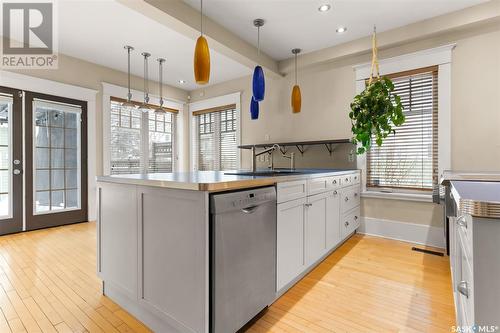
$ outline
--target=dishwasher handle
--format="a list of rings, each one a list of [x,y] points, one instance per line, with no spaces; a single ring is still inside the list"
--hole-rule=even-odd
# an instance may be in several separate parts
[[[251,214],[257,210],[259,206],[260,205],[252,205],[254,206],[249,206],[245,208],[242,208],[241,210],[242,212],[247,214]]]

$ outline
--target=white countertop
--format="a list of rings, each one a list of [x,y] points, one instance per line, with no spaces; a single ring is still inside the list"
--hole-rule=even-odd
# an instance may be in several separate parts
[[[102,176],[97,177],[97,182],[108,182],[113,183],[181,189],[213,192],[270,185],[280,182],[297,180],[320,177],[346,174],[355,172],[355,169],[346,170],[332,169],[296,169],[302,174],[294,174],[274,176],[252,176],[232,175],[224,174],[233,171],[209,171],[187,172],[161,173],[137,174]]]

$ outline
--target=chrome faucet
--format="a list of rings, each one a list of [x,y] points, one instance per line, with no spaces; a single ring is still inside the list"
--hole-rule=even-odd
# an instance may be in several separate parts
[[[256,172],[256,160],[257,156],[259,156],[263,154],[268,153],[270,154],[270,166],[271,170],[274,170],[274,161],[272,153],[277,149],[280,149],[280,146],[278,144],[274,144],[271,147],[266,149],[261,152],[257,153],[255,151],[255,146],[252,147],[252,172]]]
[[[292,151],[288,157],[287,155],[282,153],[282,156],[285,158],[290,159],[290,170],[295,170],[295,153],[293,152]]]

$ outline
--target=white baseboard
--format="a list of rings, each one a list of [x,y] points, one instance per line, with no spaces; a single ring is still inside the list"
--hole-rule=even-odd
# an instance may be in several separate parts
[[[364,234],[408,242],[418,244],[440,248],[445,248],[445,239],[444,232],[442,227],[438,227],[426,225],[389,220],[366,217],[362,217],[358,232]]]

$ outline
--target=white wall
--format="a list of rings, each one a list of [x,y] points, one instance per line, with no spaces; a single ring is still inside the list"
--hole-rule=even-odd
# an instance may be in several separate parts
[[[488,171],[500,171],[500,97],[500,42],[500,24],[496,23],[454,32],[444,35],[379,51],[380,58],[386,58],[453,43],[457,44],[452,56],[452,118],[451,125],[452,168],[457,170]],[[290,95],[293,79],[290,75],[275,79],[266,77],[266,98],[261,107],[261,118],[257,121],[250,120],[249,111],[249,102],[251,94],[251,77],[247,77],[191,92],[191,101],[224,94],[236,90],[242,90],[242,143],[247,144],[264,142],[264,136],[269,133],[271,141],[280,141],[339,138],[350,138],[349,104],[355,94],[355,76],[352,65],[370,61],[370,54],[347,57],[325,64],[308,67],[299,71],[299,82],[302,93],[302,113],[292,114],[290,104]],[[362,215],[373,218],[436,226],[442,226],[442,206],[429,203],[384,199],[363,198],[362,203]],[[249,166],[249,153],[243,155],[243,166]]]

